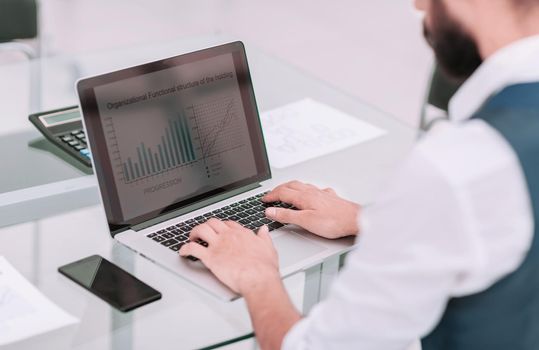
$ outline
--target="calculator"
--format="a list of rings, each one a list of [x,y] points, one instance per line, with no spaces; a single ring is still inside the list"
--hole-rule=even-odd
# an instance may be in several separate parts
[[[82,163],[87,167],[91,168],[91,155],[87,143],[86,135],[83,129],[81,113],[77,105],[64,108],[36,113],[29,116],[30,122],[50,141],[68,154]]]

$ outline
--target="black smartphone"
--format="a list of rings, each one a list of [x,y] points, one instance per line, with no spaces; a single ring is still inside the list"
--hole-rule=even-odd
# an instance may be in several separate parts
[[[114,307],[123,312],[131,310],[161,298],[161,293],[99,255],[93,255],[58,268],[59,272],[105,301]]]

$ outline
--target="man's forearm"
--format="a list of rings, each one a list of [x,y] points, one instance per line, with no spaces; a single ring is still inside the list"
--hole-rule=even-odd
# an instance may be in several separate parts
[[[244,296],[248,306],[256,336],[260,346],[263,350],[280,349],[284,338],[288,331],[301,319],[301,315],[294,307],[285,289],[279,276],[276,275],[253,288]]]

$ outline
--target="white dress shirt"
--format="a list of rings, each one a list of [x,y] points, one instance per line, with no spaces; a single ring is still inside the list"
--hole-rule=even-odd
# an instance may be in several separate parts
[[[533,218],[526,182],[515,152],[499,133],[482,120],[468,120],[489,97],[509,85],[539,80],[539,35],[512,43],[489,57],[456,94],[450,104],[450,121],[439,123],[419,141],[374,205],[364,209],[360,219],[361,232],[358,248],[348,256],[347,264],[335,282],[326,300],[315,306],[309,315],[293,327],[284,340],[283,349],[406,349],[415,340],[428,334],[438,323],[450,298],[468,295],[484,290],[519,266],[528,252],[533,235]]]

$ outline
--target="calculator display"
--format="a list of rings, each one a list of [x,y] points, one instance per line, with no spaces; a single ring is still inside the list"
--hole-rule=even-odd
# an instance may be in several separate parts
[[[76,109],[71,112],[65,113],[67,112],[61,112],[53,114],[41,116],[40,118],[43,123],[48,127],[48,126],[52,126],[81,119],[79,110],[77,109]]]

